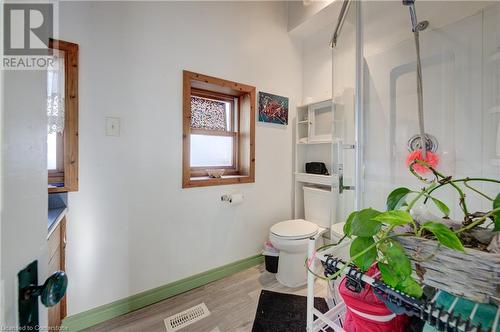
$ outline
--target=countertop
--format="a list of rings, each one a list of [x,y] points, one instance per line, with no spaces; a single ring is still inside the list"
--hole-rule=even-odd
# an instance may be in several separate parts
[[[62,219],[63,219],[67,212],[67,197],[65,193],[60,194],[49,194],[48,205],[48,238],[52,232],[57,226]]]

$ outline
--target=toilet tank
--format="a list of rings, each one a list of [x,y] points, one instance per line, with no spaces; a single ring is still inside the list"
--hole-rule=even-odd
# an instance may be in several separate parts
[[[304,204],[305,220],[316,223],[317,225],[323,227],[328,228],[330,227],[332,207],[333,205],[331,191],[325,189],[303,186],[304,196]]]

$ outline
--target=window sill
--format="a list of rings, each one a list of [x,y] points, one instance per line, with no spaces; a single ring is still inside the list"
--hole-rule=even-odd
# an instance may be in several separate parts
[[[232,184],[251,183],[255,182],[254,177],[249,175],[226,175],[219,178],[211,178],[207,176],[197,177],[191,177],[188,181],[183,183],[183,188],[201,187],[208,186],[228,185]]]

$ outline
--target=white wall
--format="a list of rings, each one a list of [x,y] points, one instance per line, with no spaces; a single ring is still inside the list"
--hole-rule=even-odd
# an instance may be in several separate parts
[[[287,9],[285,3],[265,2],[176,3],[172,2],[133,3],[129,2],[65,2],[60,5],[60,38],[80,44],[80,191],[69,196],[67,266],[69,279],[68,302],[69,316],[179,279],[259,253],[271,224],[292,217],[292,126],[282,127],[256,125],[256,180],[254,184],[187,189],[181,189],[182,107],[182,68],[253,85],[259,90],[290,97],[290,120],[295,116],[295,107],[301,96],[301,47],[294,44],[287,35]],[[104,120],[106,116],[121,117],[121,137],[104,136]],[[239,191],[245,195],[245,202],[238,206],[228,206],[220,202],[220,195]]]
[[[46,158],[46,87],[44,71],[5,71],[3,88],[2,167],[2,199],[1,250],[2,256],[1,269],[3,312],[2,323],[13,328],[17,323],[17,273],[34,260],[38,259],[38,277],[40,284],[45,281],[47,270],[47,181]],[[40,325],[47,325],[47,312],[40,304]]]
[[[333,0],[324,1],[318,0],[313,0],[305,3],[302,1],[288,1],[288,31],[294,30],[307,21],[312,19],[315,15],[329,5]]]

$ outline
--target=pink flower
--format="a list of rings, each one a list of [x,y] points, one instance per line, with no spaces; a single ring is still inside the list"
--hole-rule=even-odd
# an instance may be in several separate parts
[[[428,151],[426,151],[426,156],[425,160],[422,156],[422,151],[423,150],[419,149],[410,153],[407,158],[406,163],[407,166],[410,166],[413,161],[416,160],[420,160],[426,162],[426,163],[434,168],[436,168],[439,162],[439,158],[438,155],[432,152]],[[417,173],[422,174],[429,172],[429,169],[425,166],[417,163],[413,165],[413,168]]]

